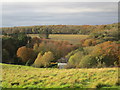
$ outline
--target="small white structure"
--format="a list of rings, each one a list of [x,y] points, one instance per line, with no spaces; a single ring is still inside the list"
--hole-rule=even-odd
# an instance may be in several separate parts
[[[66,63],[58,63],[58,68],[61,69],[66,68],[64,67],[68,64]]]

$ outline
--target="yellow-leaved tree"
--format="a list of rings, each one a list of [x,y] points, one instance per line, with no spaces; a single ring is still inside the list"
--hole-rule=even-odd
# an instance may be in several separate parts
[[[55,60],[54,59],[54,56],[52,52],[48,51],[49,52],[45,52],[45,53],[42,57],[41,53],[39,53],[33,65],[33,66],[38,67],[49,67],[51,63],[51,61]]]
[[[35,61],[34,62],[33,66],[37,67],[41,67],[42,65],[41,61],[42,63],[41,59],[42,57],[41,53],[39,53]]]

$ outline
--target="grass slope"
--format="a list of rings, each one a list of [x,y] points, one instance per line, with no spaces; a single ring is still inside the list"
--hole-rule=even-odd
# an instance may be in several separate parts
[[[1,83],[2,81],[2,87],[5,88],[111,88],[111,89],[115,88],[119,88],[118,83],[118,69],[116,68],[109,68],[91,69],[61,69],[39,68],[35,68],[26,66],[14,65],[0,64],[2,67],[2,78]]]
[[[50,34],[49,39],[50,37],[50,40],[60,41],[58,40],[63,41],[67,41],[71,43],[72,44],[76,44],[80,43],[81,38],[82,39],[86,39],[89,35],[80,35],[66,34]],[[29,36],[34,37],[39,37],[39,34],[28,34]]]

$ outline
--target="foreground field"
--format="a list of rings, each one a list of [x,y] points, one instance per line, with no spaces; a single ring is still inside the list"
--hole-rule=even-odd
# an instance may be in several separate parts
[[[25,66],[15,65],[0,64],[1,65],[2,65],[3,70],[2,73],[2,87],[5,88],[118,88],[118,70],[117,68],[113,68],[95,69],[54,69],[46,68],[48,69],[42,68],[36,68]]]
[[[51,39],[49,40],[53,40],[57,41],[55,40],[59,41],[57,40],[67,41],[71,43],[72,44],[78,44],[79,43],[81,39],[85,39],[90,35],[79,35],[75,34],[77,35],[69,34],[50,34],[49,38]],[[29,36],[34,37],[39,37],[39,34],[29,34]]]

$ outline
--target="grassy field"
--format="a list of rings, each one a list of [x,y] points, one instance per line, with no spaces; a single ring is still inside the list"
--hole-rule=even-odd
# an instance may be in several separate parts
[[[2,81],[2,87],[5,88],[112,88],[111,90],[114,88],[119,88],[118,83],[118,69],[116,68],[110,68],[92,69],[58,69],[52,68],[54,69],[46,68],[35,68],[26,66],[14,65],[0,64],[2,67],[3,68],[2,73],[2,78],[1,83]]]
[[[57,41],[55,40],[59,41],[57,40],[67,41],[71,43],[72,44],[78,44],[82,38],[83,39],[84,39],[88,37],[88,35],[79,35],[75,34],[77,35],[69,34],[50,34],[49,38],[51,39],[49,40],[53,40]],[[34,37],[39,37],[39,34],[29,34],[29,36]]]

